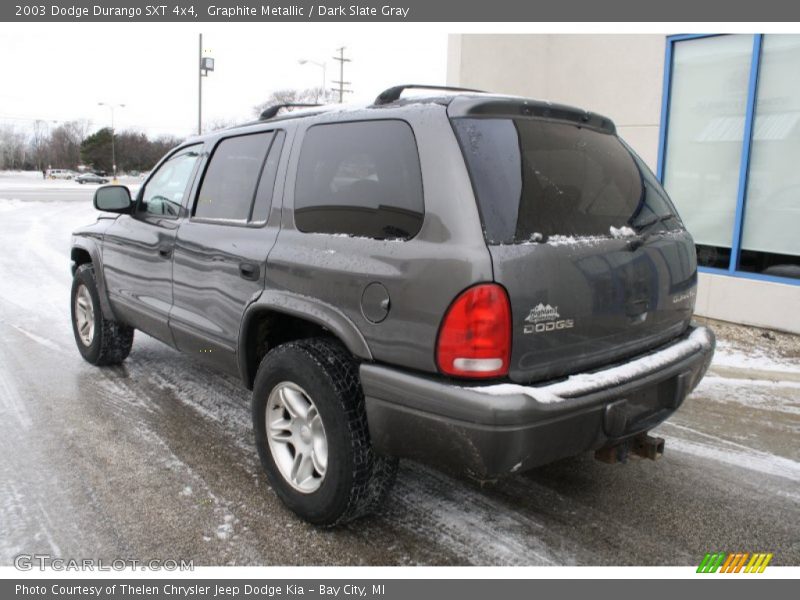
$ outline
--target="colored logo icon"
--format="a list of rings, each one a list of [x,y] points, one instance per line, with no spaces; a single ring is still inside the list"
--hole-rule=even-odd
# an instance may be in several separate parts
[[[696,573],[763,573],[773,557],[773,553],[730,553],[718,552],[716,553],[706,553],[703,559],[697,569]]]

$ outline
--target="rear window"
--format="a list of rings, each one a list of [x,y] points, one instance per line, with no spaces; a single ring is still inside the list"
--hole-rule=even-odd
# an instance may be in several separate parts
[[[460,118],[453,121],[468,167],[479,206],[487,240],[490,244],[504,244],[546,240],[552,236],[610,236],[627,227],[633,230],[658,222],[666,229],[680,225],[669,201],[658,183],[644,164],[614,135],[572,124],[533,119],[487,118]]]
[[[379,239],[409,239],[418,233],[424,217],[422,182],[417,147],[410,125],[398,120],[377,120],[312,126],[305,135],[299,162],[295,195],[295,223],[302,232],[338,234]]]

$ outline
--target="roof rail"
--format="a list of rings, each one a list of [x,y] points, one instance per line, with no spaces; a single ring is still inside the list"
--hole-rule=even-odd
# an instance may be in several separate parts
[[[273,105],[266,108],[260,113],[259,120],[268,120],[275,117],[281,109],[288,108],[306,108],[323,106],[322,104],[314,103],[281,103],[279,104]]]
[[[481,90],[466,88],[447,86],[416,84],[405,84],[392,87],[385,90],[379,94],[374,103],[376,105],[382,105],[391,103],[398,100],[406,89],[424,89],[461,92],[487,93]]]

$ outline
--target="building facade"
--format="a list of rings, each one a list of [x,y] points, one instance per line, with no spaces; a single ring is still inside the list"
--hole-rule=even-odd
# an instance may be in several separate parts
[[[705,35],[501,35],[467,34],[450,36],[448,47],[448,84],[519,95],[579,106],[612,117],[620,134],[650,166],[663,183],[696,242],[700,272],[696,312],[700,315],[740,323],[800,333],[800,35],[767,34]]]

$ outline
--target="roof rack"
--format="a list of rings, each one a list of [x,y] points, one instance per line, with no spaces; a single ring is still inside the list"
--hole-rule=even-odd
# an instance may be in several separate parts
[[[260,113],[259,118],[262,121],[271,119],[275,117],[281,109],[288,108],[306,108],[323,106],[322,104],[314,103],[281,103],[275,105],[269,106]]]
[[[403,92],[408,89],[424,89],[448,91],[479,93],[487,93],[481,90],[466,88],[446,86],[415,84],[406,84],[392,87],[385,90],[379,94],[374,103],[376,105],[382,105],[391,103],[400,99]]]

